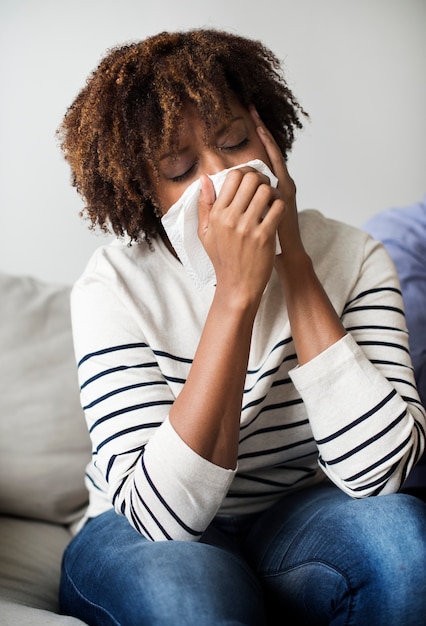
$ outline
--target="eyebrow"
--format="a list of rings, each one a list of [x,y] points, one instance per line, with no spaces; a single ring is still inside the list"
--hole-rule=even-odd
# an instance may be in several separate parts
[[[228,131],[231,126],[236,122],[240,121],[240,120],[244,121],[243,115],[238,115],[233,117],[214,133],[216,138]],[[160,162],[168,159],[177,157],[183,154],[188,150],[188,146],[178,149],[166,153],[159,157]]]

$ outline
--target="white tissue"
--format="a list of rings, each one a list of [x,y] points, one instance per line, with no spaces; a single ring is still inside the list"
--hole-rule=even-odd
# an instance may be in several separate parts
[[[173,205],[162,218],[162,224],[171,243],[184,267],[199,289],[216,285],[216,278],[213,265],[204,248],[198,236],[198,200],[201,187],[200,180],[197,180],[188,187],[177,202]],[[208,177],[212,180],[217,197],[228,172],[233,169],[249,166],[259,171],[269,177],[271,186],[276,188],[278,180],[268,167],[260,160],[254,160],[223,171]],[[282,253],[277,234],[276,245],[276,254]]]

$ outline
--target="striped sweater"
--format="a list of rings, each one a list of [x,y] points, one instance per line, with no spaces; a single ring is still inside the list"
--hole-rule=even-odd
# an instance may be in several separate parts
[[[235,471],[216,466],[193,451],[180,438],[167,419],[170,408],[185,383],[214,293],[214,287],[197,290],[182,266],[159,241],[130,246],[120,239],[96,251],[72,292],[72,323],[82,402],[94,450],[86,478],[90,496],[87,518],[114,507],[142,534],[152,540],[197,540],[215,515],[242,514],[264,510],[288,493],[328,479],[355,498],[397,492],[424,448],[425,414],[415,387],[400,289],[395,269],[383,246],[362,232],[310,210],[299,213],[302,238],[324,288],[348,332],[346,336],[306,364],[299,367],[279,279],[274,271],[263,295],[254,326],[242,406],[238,464]]]

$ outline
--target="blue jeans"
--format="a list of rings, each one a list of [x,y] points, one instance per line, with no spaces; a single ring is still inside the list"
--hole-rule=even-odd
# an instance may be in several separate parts
[[[150,542],[138,534],[123,517],[111,510],[88,522],[69,545],[64,555],[60,594],[61,611],[78,617],[89,625],[116,626],[220,626],[302,625],[401,626],[423,626],[426,622],[426,503],[409,495],[399,494],[353,500],[332,485],[324,484],[288,496],[266,512],[259,515],[215,519],[199,542]]]

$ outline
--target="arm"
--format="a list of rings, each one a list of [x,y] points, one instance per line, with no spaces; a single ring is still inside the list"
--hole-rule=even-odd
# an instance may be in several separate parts
[[[262,123],[255,110],[252,112],[259,134],[272,164],[272,169],[279,180],[278,188],[285,203],[285,212],[278,229],[282,252],[277,258],[275,266],[281,281],[299,364],[303,365],[344,336],[346,332],[316,274],[311,260],[303,246],[300,236],[295,196],[296,192],[294,183],[289,175],[283,158],[272,136]]]
[[[275,257],[275,233],[282,214],[283,204],[269,184],[265,185],[265,177],[257,172],[239,169],[229,173],[217,201],[210,179],[203,175],[199,211],[199,235],[215,267],[217,282],[214,296],[188,378],[170,413],[170,420],[176,431],[189,446],[204,458],[219,466],[234,469],[237,463],[241,408],[253,324],[262,294],[271,273]],[[271,204],[265,219],[260,218]]]
[[[299,365],[291,376],[304,400],[320,455],[320,462],[326,474],[346,492],[357,497],[398,490],[419,458],[424,445],[425,429],[425,416],[415,387],[409,351],[399,284],[393,266],[383,251],[370,243],[366,248],[364,265],[354,287],[353,299],[357,304],[343,306],[343,314],[339,317],[329,299],[301,242],[296,211],[294,185],[288,175],[285,165],[272,137],[257,117],[259,129],[275,173],[280,181],[279,188],[285,200],[287,211],[278,229],[283,253],[277,260],[276,267],[282,284]]]
[[[349,282],[350,288],[343,302],[338,306],[342,321],[348,333],[344,338],[300,368],[293,369],[292,378],[303,398],[320,455],[319,460],[324,472],[343,490],[356,498],[398,491],[419,458],[424,447],[425,429],[425,415],[417,394],[408,346],[408,339],[398,279],[393,265],[381,244],[365,238],[364,249],[358,245],[351,247],[350,238],[346,243],[348,257],[360,268]],[[357,257],[361,253],[362,261],[360,266]],[[331,232],[330,241],[337,236]]]
[[[108,502],[141,533],[151,540],[177,539],[197,540],[219,507],[235,472],[215,466],[198,455],[182,441],[169,422],[168,414],[190,368],[190,359],[175,360],[169,351],[159,350],[165,343],[152,338],[151,324],[144,325],[144,318],[149,318],[149,311],[135,303],[135,294],[129,291],[129,284],[116,273],[115,286],[110,283],[111,271],[117,267],[116,261],[100,258],[95,269],[79,280],[72,293],[72,312],[74,343],[81,391],[81,399],[92,444],[92,462],[87,471],[91,502],[103,508]],[[141,290],[149,301],[153,293],[142,279]],[[191,346],[186,353],[182,346],[174,353],[179,357],[191,353]],[[161,323],[154,327],[154,334],[161,336]],[[150,331],[151,341],[146,336]]]

